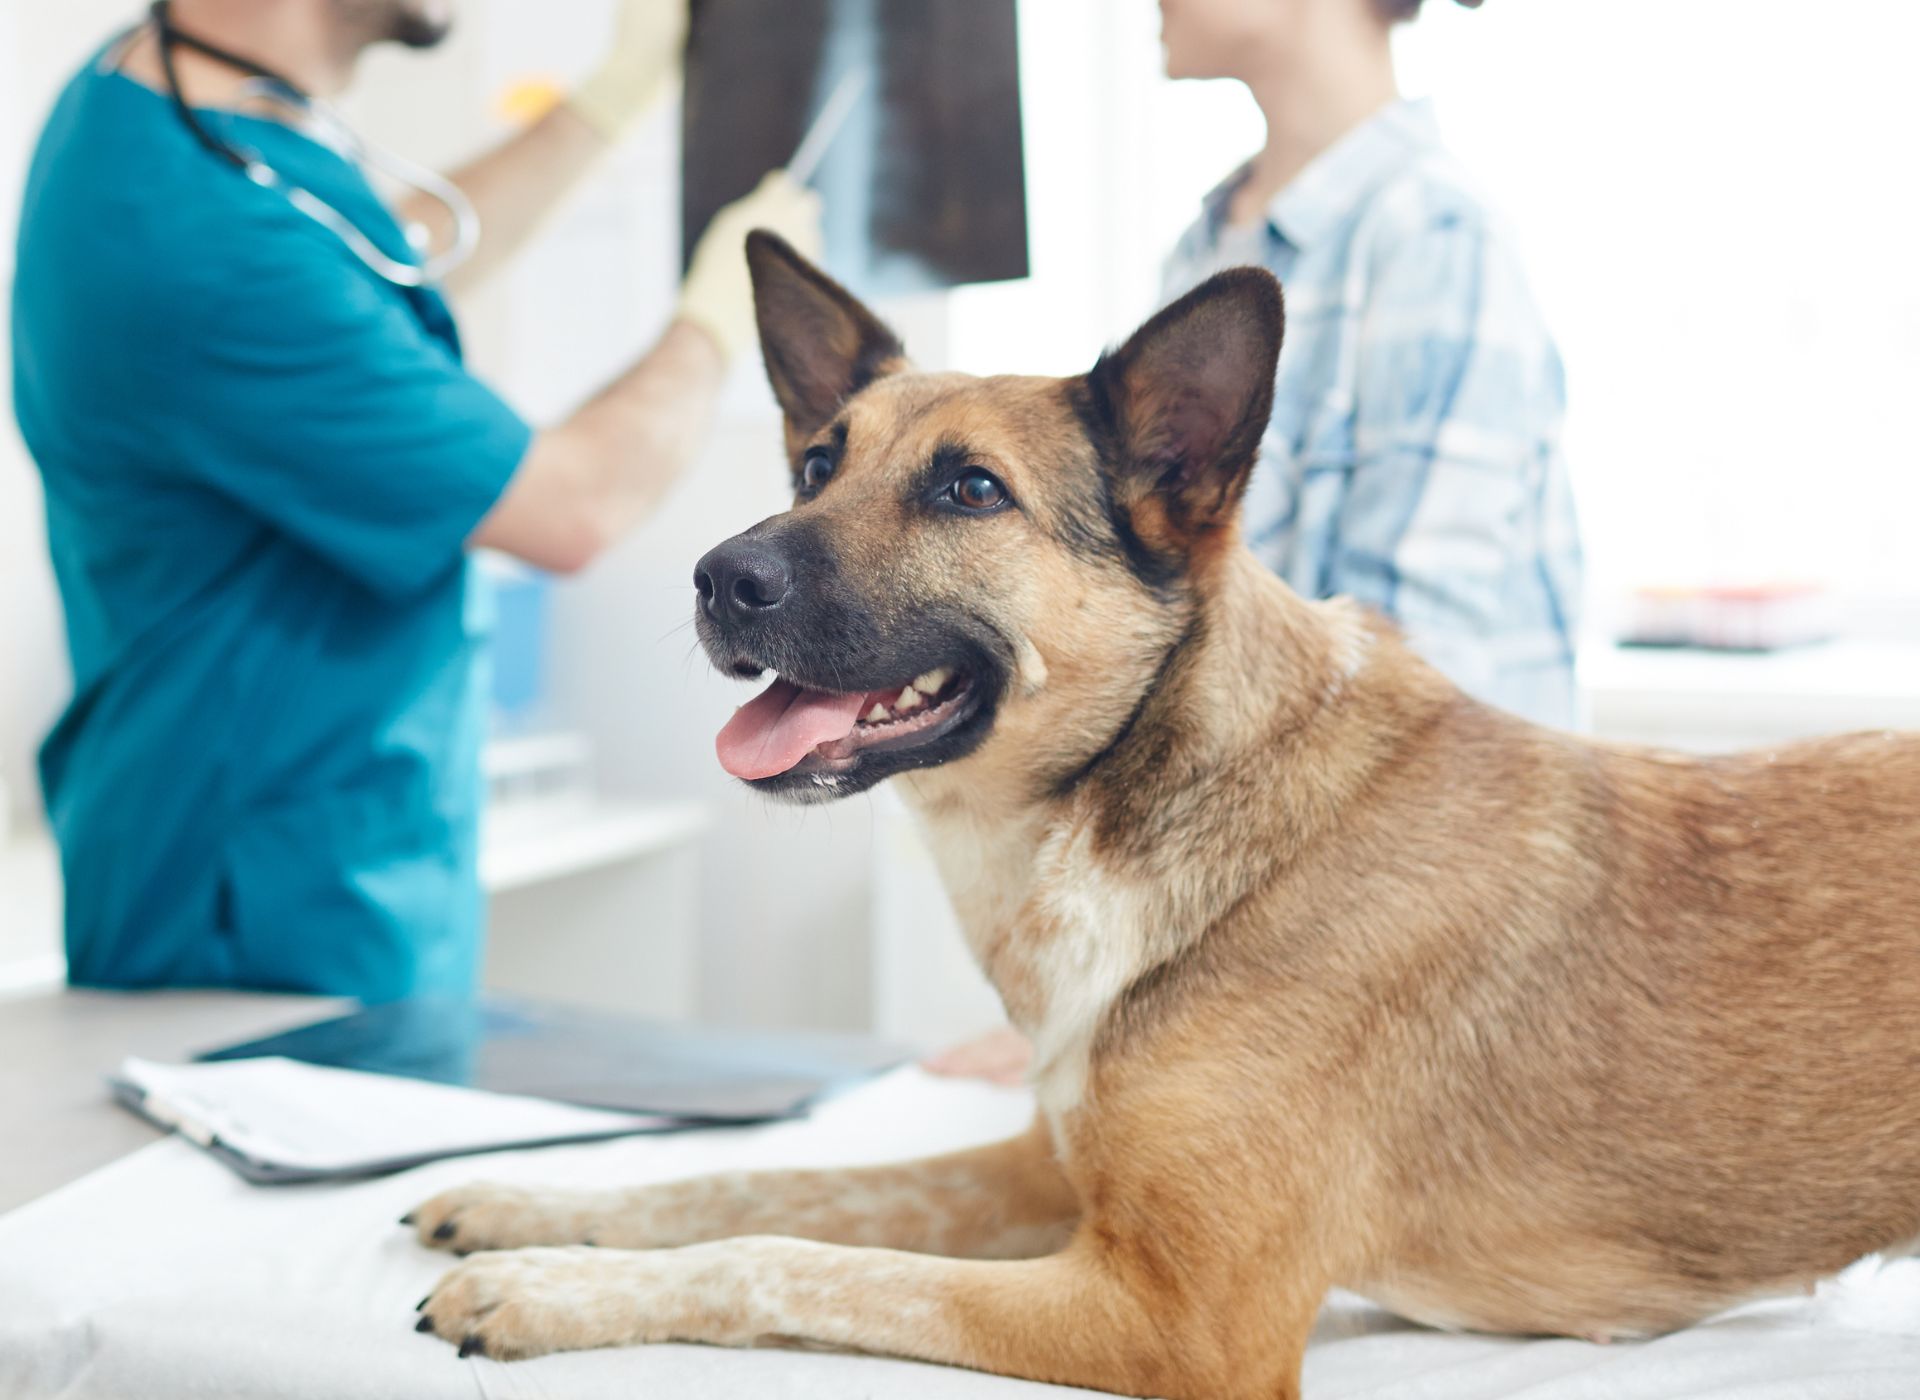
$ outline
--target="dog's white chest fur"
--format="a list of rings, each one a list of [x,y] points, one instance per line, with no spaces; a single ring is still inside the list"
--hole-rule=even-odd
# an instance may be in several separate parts
[[[1040,830],[990,825],[961,818],[927,823],[935,855],[973,955],[1000,992],[1012,1020],[1034,1043],[1032,1081],[1039,1104],[1059,1132],[1060,1120],[1080,1103],[1085,1091],[1090,1052],[1107,1015],[1127,988],[1169,951],[1166,925],[1152,916],[1165,904],[1149,889],[1119,877],[1096,853],[1091,832],[1081,823],[1064,823]]]

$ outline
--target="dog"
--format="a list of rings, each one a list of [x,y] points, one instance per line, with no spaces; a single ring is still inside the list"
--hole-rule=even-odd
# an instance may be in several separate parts
[[[1257,269],[1227,270],[1163,310],[1085,375],[1063,380],[918,373],[873,313],[770,234],[749,242],[766,368],[784,416],[795,504],[706,554],[696,571],[698,634],[719,669],[773,681],[719,736],[723,765],[760,791],[797,802],[833,801],[891,779],[922,823],[973,952],[1034,1048],[1035,1125],[1018,1140],[916,1163],[839,1171],[741,1174],[589,1195],[480,1184],[435,1197],[410,1215],[423,1243],[481,1254],[452,1269],[425,1303],[420,1328],[497,1358],[668,1339],[739,1345],[774,1339],[884,1353],[1138,1396],[1297,1398],[1303,1349],[1326,1291],[1338,1284],[1437,1327],[1603,1338],[1653,1335],[1920,1239],[1920,738],[1874,732],[1737,757],[1685,758],[1542,730],[1467,698],[1355,603],[1302,601],[1237,542],[1235,515],[1269,413],[1284,316],[1278,284]]]

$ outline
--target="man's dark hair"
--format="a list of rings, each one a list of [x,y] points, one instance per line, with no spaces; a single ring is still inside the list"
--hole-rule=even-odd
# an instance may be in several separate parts
[[[1396,23],[1415,19],[1421,11],[1423,0],[1376,0],[1376,4],[1388,20]],[[1484,0],[1456,0],[1456,3],[1468,8],[1478,8]]]

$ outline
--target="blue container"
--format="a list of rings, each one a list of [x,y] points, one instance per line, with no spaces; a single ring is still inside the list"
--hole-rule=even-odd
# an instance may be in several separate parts
[[[552,580],[547,574],[513,563],[489,561],[488,571],[495,595],[492,658],[493,731],[503,734],[521,733],[536,726],[544,717],[548,700],[548,669],[551,622]]]

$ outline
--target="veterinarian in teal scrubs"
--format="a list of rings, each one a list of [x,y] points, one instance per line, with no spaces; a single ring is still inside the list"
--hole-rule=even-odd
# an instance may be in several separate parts
[[[251,11],[178,0],[170,17],[186,38],[163,47],[151,25],[90,62],[63,93],[45,131],[25,194],[13,315],[17,416],[44,478],[51,549],[66,616],[75,695],[42,750],[40,776],[65,868],[69,980],[95,986],[220,985],[293,989],[374,999],[472,988],[483,940],[477,849],[489,602],[466,551],[486,543],[551,568],[572,569],[638,519],[692,452],[751,303],[742,249],[745,227],[770,221],[812,241],[812,198],[773,182],[721,217],[696,256],[677,318],[654,351],[571,421],[540,435],[461,363],[459,336],[441,291],[383,274],[381,260],[417,266],[421,255],[351,153],[316,139],[311,125],[221,101],[255,64],[283,75],[295,96],[339,87],[319,57],[272,51],[288,17],[346,23],[330,0],[264,0]],[[474,201],[511,229],[532,224],[498,198],[547,199],[607,141],[606,101],[561,107],[504,148]],[[637,0],[662,77],[678,53],[677,1]],[[356,37],[419,35],[413,0],[393,0],[394,29]],[[632,53],[611,105],[641,97]],[[263,163],[281,184],[264,186],[220,149]],[[369,254],[311,209],[323,206],[374,247]]]

